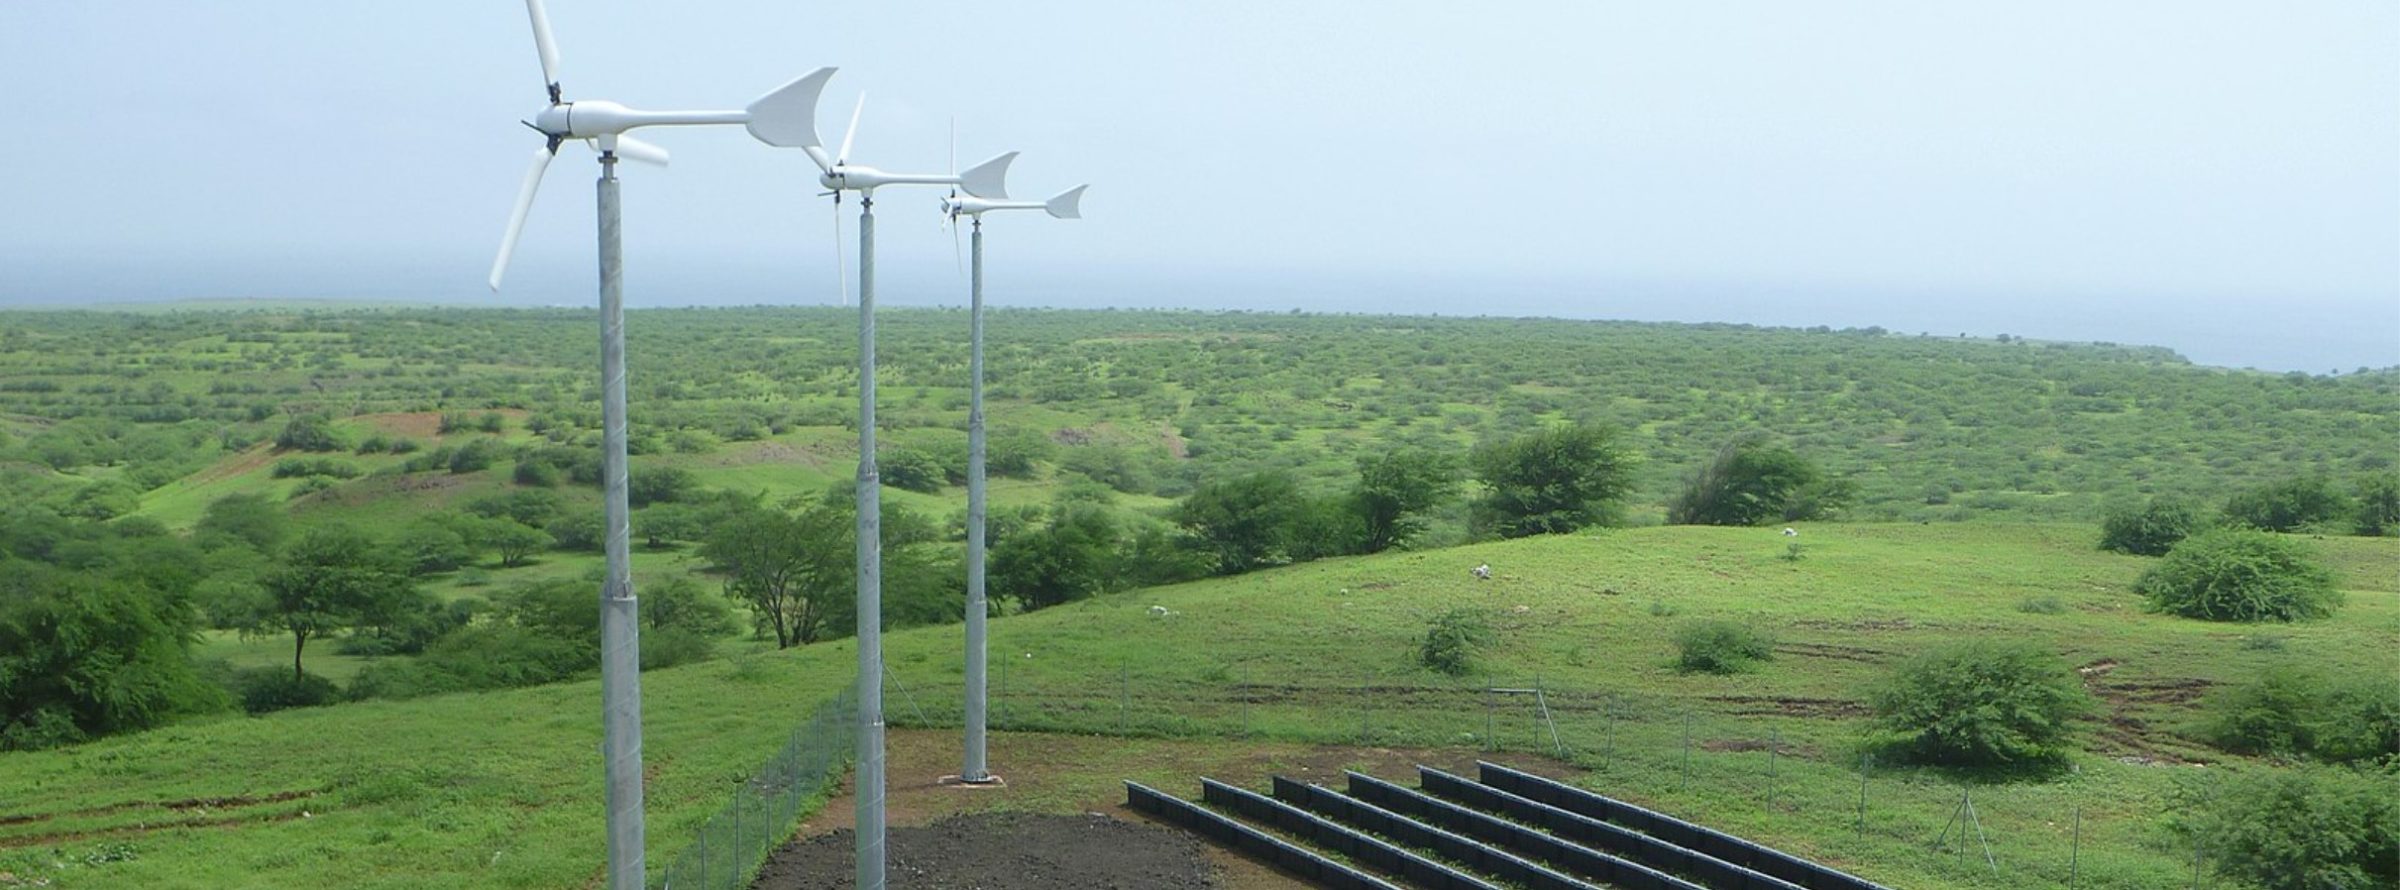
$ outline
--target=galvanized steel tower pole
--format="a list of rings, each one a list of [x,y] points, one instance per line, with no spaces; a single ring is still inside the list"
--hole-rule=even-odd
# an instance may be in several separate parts
[[[966,623],[964,762],[959,780],[968,783],[990,782],[986,759],[987,684],[986,593],[986,442],[984,408],[984,380],[983,253],[980,214],[973,217],[970,325],[970,378],[967,545],[968,549]]]
[[[606,575],[600,591],[604,714],[604,762],[606,781],[608,886],[614,890],[640,890],[644,885],[644,826],[642,772],[642,737],[638,650],[638,605],[630,578],[627,455],[627,380],[622,289],[621,210],[615,152],[603,150],[598,190],[600,303],[603,392],[603,460]]]
[[[872,190],[861,190],[859,330],[860,456],[856,484],[856,571],[857,575],[856,632],[858,643],[858,728],[854,802],[856,885],[860,890],[884,890],[885,882],[885,778],[880,629],[880,498],[876,450],[874,286]]]

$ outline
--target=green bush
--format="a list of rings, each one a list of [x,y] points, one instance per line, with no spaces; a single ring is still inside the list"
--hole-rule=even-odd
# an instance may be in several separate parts
[[[2010,766],[2062,759],[2073,741],[2070,721],[2092,709],[2077,675],[2059,657],[2025,642],[1979,639],[1938,648],[1907,660],[1872,694],[1870,704],[1884,730],[1899,735],[1901,754],[1921,762],[1955,766]]]
[[[938,458],[927,452],[911,449],[903,449],[885,453],[880,456],[878,469],[882,483],[904,490],[925,493],[939,492],[945,480],[944,468]]]
[[[2054,615],[2064,613],[2067,609],[2064,603],[2054,597],[2031,597],[2020,601],[2016,607],[2019,612],[2030,614]]]
[[[235,673],[233,690],[245,712],[255,715],[286,709],[321,706],[336,703],[341,697],[332,681],[318,675],[305,675],[295,678],[291,672],[279,667],[257,667],[244,669]]]
[[[1677,631],[1676,638],[1679,654],[1676,665],[1680,672],[1726,674],[1743,672],[1772,657],[1773,638],[1765,632],[1738,622],[1722,619],[1703,619],[1685,623]]]
[[[345,445],[339,433],[335,431],[329,418],[319,415],[301,415],[290,418],[275,438],[277,449],[322,452],[343,450]]]
[[[2168,552],[2173,546],[2203,527],[2204,521],[2198,507],[2187,501],[2169,497],[2156,497],[2139,506],[2121,505],[2111,508],[2103,518],[2099,549],[2143,556],[2161,556]]]
[[[1422,664],[1431,669],[1454,676],[1462,676],[1472,671],[1477,650],[1489,642],[1493,630],[1480,612],[1465,608],[1455,608],[1434,617],[1420,645],[1419,657]]]
[[[1856,489],[1845,481],[1830,479],[1813,463],[1788,447],[1757,436],[1744,436],[1726,445],[1688,480],[1679,495],[1668,504],[1668,524],[1755,526],[1776,520],[1793,521],[1824,518],[1847,504]]]
[[[362,471],[353,463],[329,457],[287,458],[275,462],[271,471],[272,478],[297,478],[320,476],[338,479],[352,479],[362,475]]]
[[[2224,515],[2228,523],[2268,531],[2290,532],[2317,523],[2339,518],[2353,509],[2347,497],[2323,477],[2302,477],[2268,484],[2241,491],[2229,498],[2224,508]]]
[[[2341,594],[2334,588],[2331,575],[2300,542],[2246,529],[2218,529],[2190,537],[2172,549],[2161,563],[2143,574],[2134,587],[2153,610],[2207,621],[2288,621],[2328,617],[2342,603]]]
[[[2400,886],[2400,772],[2341,767],[2242,770],[2214,783],[2184,779],[2169,800],[2170,828],[2206,853],[2218,873],[2270,890],[2360,890]]]
[[[2211,695],[2206,701],[2203,734],[2212,745],[2234,753],[2288,757],[2308,756],[2336,763],[2381,760],[2400,762],[2400,681],[2384,674],[2339,680],[2323,672],[2276,664],[2243,683]]]

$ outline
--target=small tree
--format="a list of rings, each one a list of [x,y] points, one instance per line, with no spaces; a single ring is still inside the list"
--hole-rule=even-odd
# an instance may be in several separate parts
[[[1903,663],[1871,697],[1871,706],[1883,728],[1901,737],[1905,752],[1927,763],[1962,766],[2007,766],[2062,758],[2071,746],[2071,720],[2089,711],[2091,702],[2073,671],[2055,655],[2022,641],[1978,639],[1930,650]]]
[[[2207,621],[2288,621],[2328,617],[2341,604],[2342,596],[2333,586],[2332,576],[2300,542],[2247,529],[2219,529],[2190,537],[2174,547],[2159,564],[2143,574],[2134,587],[2154,610]]]
[[[631,507],[638,508],[655,503],[667,503],[680,501],[690,496],[697,487],[696,478],[687,470],[677,467],[637,467],[630,475],[628,483],[628,499]]]
[[[2365,536],[2380,536],[2400,534],[2400,473],[2386,472],[2361,477],[2357,484],[2355,501],[2356,507],[2353,519],[2354,533]]]
[[[210,503],[194,527],[195,537],[206,546],[213,546],[214,542],[230,540],[247,544],[259,553],[273,554],[290,535],[292,528],[290,515],[284,506],[256,493],[228,495]]]
[[[522,565],[533,556],[552,544],[553,538],[544,532],[505,518],[478,518],[470,527],[462,520],[461,526],[472,529],[468,533],[475,541],[492,548],[499,558],[502,568],[512,568]]]
[[[292,416],[274,439],[278,449],[314,452],[344,451],[345,445],[341,437],[333,428],[331,421],[322,415],[310,414]]]
[[[349,627],[363,618],[389,610],[394,602],[412,598],[415,591],[404,567],[394,555],[363,534],[346,526],[326,525],[310,529],[289,547],[280,566],[268,574],[262,584],[266,596],[251,622],[254,629],[278,629],[294,636],[294,681],[303,677],[302,658],[307,640]]]
[[[1078,600],[1106,591],[1116,574],[1117,525],[1107,509],[1089,504],[1068,502],[1055,505],[1046,526],[1014,532],[994,547],[991,559],[991,587],[996,595],[1016,599],[1026,612]]]
[[[2199,507],[2190,502],[2177,498],[2162,496],[2152,498],[2139,506],[2119,505],[2108,510],[2103,519],[2099,549],[2144,556],[2162,556],[2184,539],[2202,528],[2204,524]]]
[[[1789,448],[1752,435],[1728,444],[1688,480],[1680,495],[1667,507],[1670,524],[1750,526],[1777,520],[1794,521],[1823,518],[1846,505],[1853,489],[1842,481],[1829,479],[1816,465]]]
[[[1618,501],[1630,490],[1635,455],[1606,428],[1593,425],[1557,426],[1511,439],[1480,445],[1471,453],[1469,461],[1476,477],[1487,486],[1487,494],[1473,505],[1477,525],[1505,537],[1563,533],[1611,521]]]
[[[1360,548],[1363,553],[1377,553],[1404,544],[1424,530],[1425,523],[1420,515],[1451,495],[1457,488],[1457,468],[1450,456],[1424,449],[1405,449],[1357,458],[1359,480],[1351,501],[1363,528]]]
[[[1229,576],[1285,561],[1293,521],[1304,503],[1288,473],[1268,472],[1203,484],[1175,507],[1174,520],[1216,556],[1216,572]]]

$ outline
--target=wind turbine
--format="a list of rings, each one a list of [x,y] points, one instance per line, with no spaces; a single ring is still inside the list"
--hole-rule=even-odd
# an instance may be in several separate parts
[[[603,752],[607,786],[607,875],[612,890],[637,890],[645,884],[637,603],[630,577],[626,448],[627,444],[622,282],[621,207],[615,168],[619,156],[664,164],[667,152],[623,134],[647,126],[744,125],[755,138],[779,146],[797,129],[813,130],[813,121],[794,127],[793,115],[813,113],[814,96],[835,71],[827,67],[784,86],[739,111],[640,111],[609,101],[566,101],[560,85],[558,55],[542,0],[525,0],[549,102],[527,125],[543,138],[522,185],[488,281],[497,292],[548,164],[564,141],[588,141],[598,150],[602,173],[598,181],[600,304],[602,335],[606,577],[600,592],[604,713]]]
[[[1079,185],[1044,202],[1007,201],[1002,193],[985,198],[954,193],[941,201],[945,220],[954,230],[959,216],[970,217],[973,230],[970,323],[970,381],[968,487],[968,582],[966,610],[965,729],[963,766],[957,780],[971,785],[998,781],[986,768],[987,667],[985,557],[986,535],[986,442],[983,403],[983,213],[998,210],[1042,210],[1059,219],[1080,219],[1079,202],[1087,186]]]
[[[976,196],[1003,196],[1005,171],[1015,152],[1003,154],[958,174],[897,174],[849,162],[864,103],[862,94],[837,153],[828,155],[815,131],[815,108],[826,82],[804,78],[806,114],[788,119],[793,126],[772,128],[770,144],[801,148],[821,170],[819,181],[835,199],[838,226],[840,193],[848,190],[860,193],[859,275],[859,437],[860,459],[856,482],[856,634],[858,641],[858,724],[854,803],[856,886],[864,890],[882,890],[886,885],[885,758],[880,631],[880,500],[875,417],[874,236],[873,195],[876,188],[900,185],[955,185]],[[802,94],[795,93],[791,101],[798,105]]]

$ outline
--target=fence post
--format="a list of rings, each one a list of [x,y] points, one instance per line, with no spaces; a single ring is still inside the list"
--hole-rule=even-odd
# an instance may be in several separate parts
[[[1769,809],[1773,808],[1775,804],[1777,771],[1777,761],[1780,747],[1779,730],[1771,727],[1770,732],[1770,743],[1768,753],[1768,769],[1767,804]]]
[[[2080,802],[2074,809],[2071,849],[2069,890],[2074,890],[2078,886],[2079,874],[2080,822]]]
[[[1363,676],[1359,697],[1361,704],[1361,720],[1359,736],[1359,744],[1363,746],[1369,744],[1371,736],[1372,696],[1371,674]]]
[[[1250,700],[1246,680],[1247,673],[1246,668],[1237,668],[1235,676],[1235,692],[1239,700],[1240,714],[1240,738],[1248,738],[1250,734]]]
[[[1868,774],[1871,767],[1871,754],[1862,754],[1857,829],[1859,838],[1863,841],[1867,799],[1867,790]]]
[[[1683,715],[1683,737],[1681,757],[1681,781],[1678,791],[1687,791],[1690,777],[1691,741],[1691,717],[1688,712]]]
[[[1496,740],[1493,736],[1494,730],[1494,711],[1493,694],[1488,684],[1484,688],[1483,700],[1485,716],[1483,738],[1485,751],[1497,751]]]
[[[1613,772],[1616,749],[1617,696],[1611,693],[1604,702],[1604,711],[1606,722],[1606,740],[1607,751],[1604,761],[1604,768]]]

